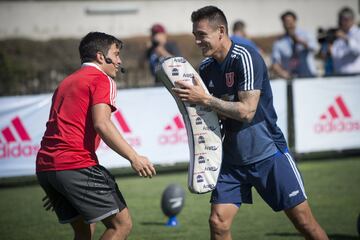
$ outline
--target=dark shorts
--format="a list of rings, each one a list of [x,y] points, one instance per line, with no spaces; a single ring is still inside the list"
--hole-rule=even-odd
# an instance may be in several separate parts
[[[280,211],[294,207],[306,200],[306,196],[301,176],[294,161],[289,153],[282,153],[280,152],[262,161],[244,166],[232,165],[225,163],[222,165],[216,188],[212,193],[210,202],[214,204],[229,203],[233,203],[239,207],[242,203],[252,203],[252,197],[251,188],[254,187],[267,204],[275,211]]]
[[[81,215],[85,220],[86,223],[91,223],[102,220],[122,210],[126,207],[126,203],[120,191],[114,178],[108,170],[101,166],[97,165],[92,167],[73,170],[38,172],[37,177],[40,184],[50,199],[54,204],[54,209],[58,217],[60,223],[69,223],[73,221]]]

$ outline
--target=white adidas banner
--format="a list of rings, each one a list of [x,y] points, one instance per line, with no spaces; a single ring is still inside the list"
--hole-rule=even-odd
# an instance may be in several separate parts
[[[40,140],[45,130],[45,124],[48,118],[51,101],[51,97],[48,93],[44,95],[32,96],[26,96],[6,97],[0,98],[0,177],[30,175],[34,174],[35,164],[35,158],[40,145]]]
[[[288,127],[287,120],[288,122],[287,101],[287,82],[281,79],[271,80],[270,83],[273,94],[273,103],[278,117],[277,124],[282,131],[287,141],[288,141]]]
[[[352,77],[341,77],[321,79],[311,79],[297,80],[293,82],[294,104],[295,144],[295,150],[299,153],[353,149],[360,149],[360,76]]]
[[[186,129],[181,115],[178,110],[176,104],[165,88],[148,88],[146,89],[122,90],[118,92],[118,96],[116,101],[118,108],[112,115],[112,120],[128,142],[141,154],[148,156],[154,164],[173,164],[188,161],[189,155]],[[35,174],[35,160],[37,152],[40,146],[40,142],[43,135],[51,104],[51,94],[35,96],[5,97],[0,98],[0,177],[31,175]],[[130,167],[129,162],[118,155],[101,142],[97,152],[100,164],[110,168],[119,167]]]
[[[154,164],[172,164],[189,161],[189,149],[185,124],[174,100],[163,86],[157,88],[135,89],[119,90],[116,101],[118,108],[112,117],[115,124],[128,142],[142,154],[148,156]],[[45,127],[49,112],[51,101],[51,94],[43,94],[41,95],[5,97],[0,97],[0,177],[31,175],[35,174],[35,159]],[[273,87],[275,108],[279,114],[279,125],[285,133],[287,132],[286,119],[286,82],[279,80],[271,83]],[[117,155],[102,143],[97,152],[101,164],[109,168],[130,166],[128,162]]]

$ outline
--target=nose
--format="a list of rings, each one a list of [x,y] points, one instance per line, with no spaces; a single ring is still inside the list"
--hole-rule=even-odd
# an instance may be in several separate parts
[[[122,64],[122,61],[119,55],[117,58],[117,64],[120,65]]]

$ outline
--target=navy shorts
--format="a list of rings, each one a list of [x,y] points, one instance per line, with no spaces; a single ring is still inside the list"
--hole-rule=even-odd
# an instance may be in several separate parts
[[[72,170],[56,171],[38,172],[37,175],[38,181],[53,204],[56,213],[60,223],[69,223],[73,221],[81,215],[84,219],[86,223],[91,223],[99,221],[119,212],[126,207],[126,203],[120,191],[114,178],[108,170],[101,166],[97,165],[92,167]]]
[[[294,207],[307,199],[304,188],[301,176],[290,154],[278,151],[275,155],[255,163],[243,166],[233,165],[223,162],[219,176],[217,185],[215,189],[212,193],[210,202],[214,204],[229,203],[233,203],[239,207],[243,203],[252,203],[252,197],[251,188],[254,187],[266,203],[275,211],[280,211]]]

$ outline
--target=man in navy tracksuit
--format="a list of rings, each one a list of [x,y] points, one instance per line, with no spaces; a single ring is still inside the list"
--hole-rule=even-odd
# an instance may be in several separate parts
[[[223,143],[223,162],[217,185],[211,196],[211,212],[210,221],[211,239],[231,239],[231,229],[232,221],[242,203],[252,203],[251,188],[255,188],[267,204],[275,211],[284,211],[289,218],[306,239],[328,239],[325,233],[313,216],[309,207],[300,174],[292,158],[287,149],[287,143],[280,129],[276,124],[277,116],[273,105],[271,88],[265,63],[256,50],[249,46],[235,44],[229,39],[226,17],[220,9],[212,6],[207,6],[192,13],[193,31],[196,43],[206,58],[200,65],[199,73],[211,95],[205,93],[198,79],[194,79],[194,85],[190,85],[180,81],[174,90],[183,101],[210,107],[219,114],[224,127],[225,137]]]

